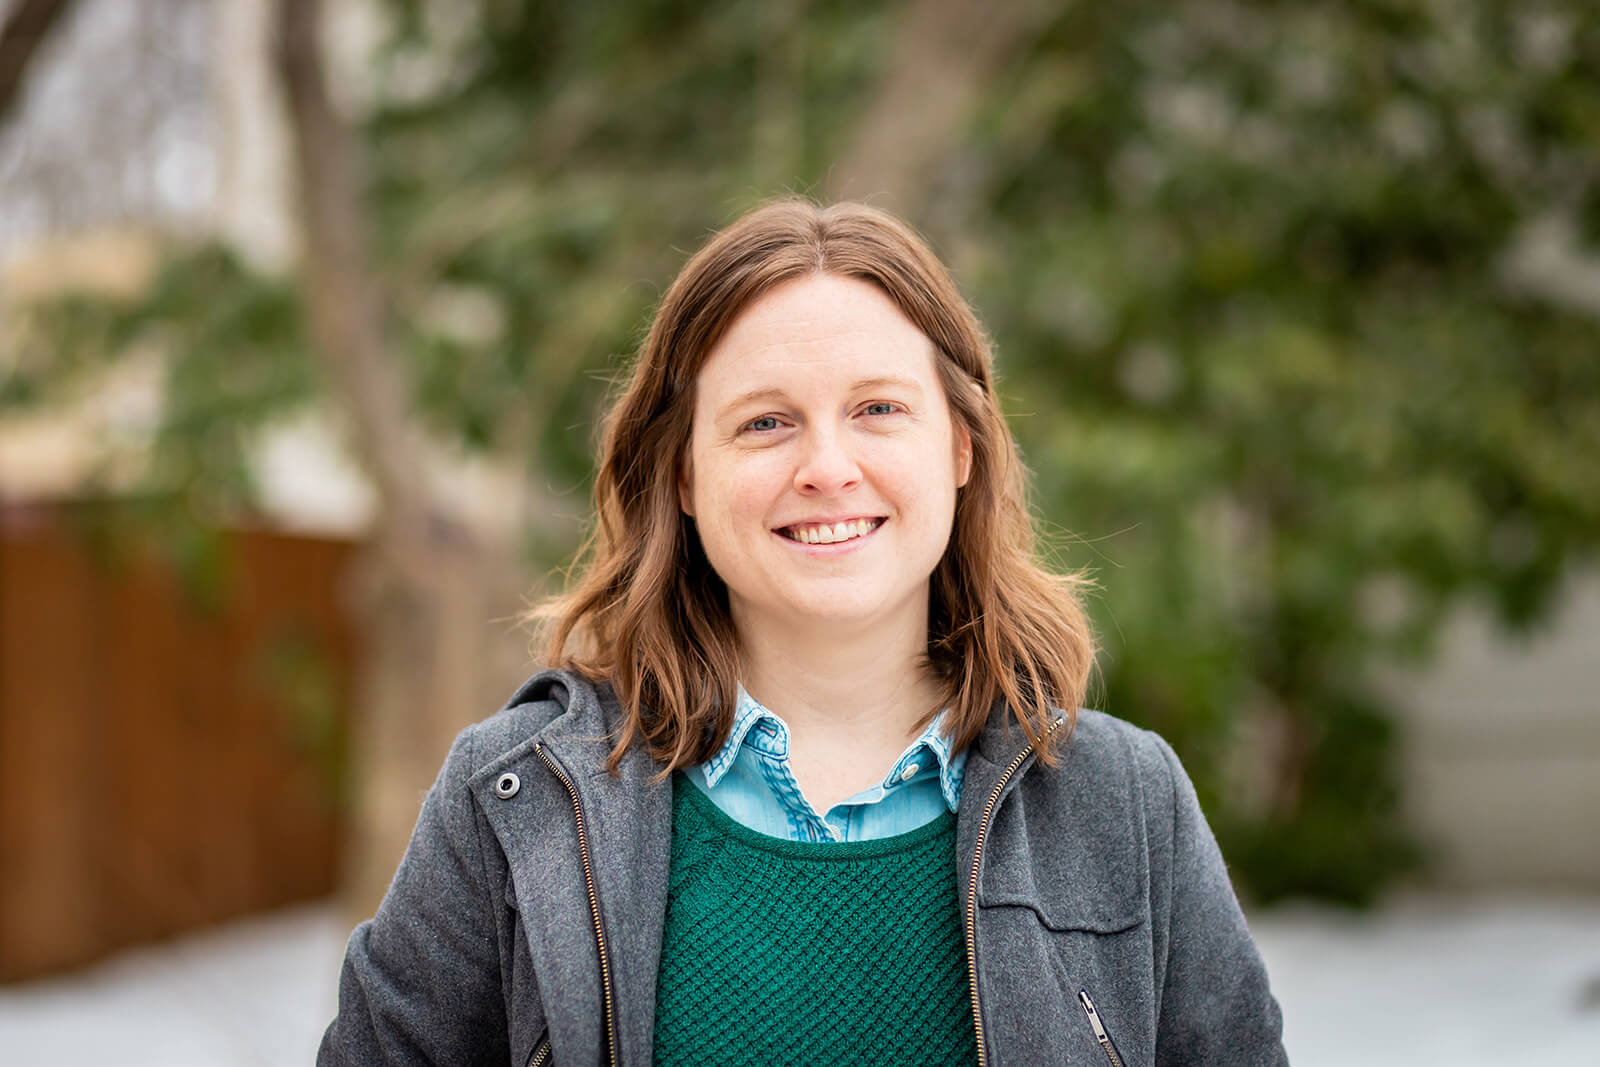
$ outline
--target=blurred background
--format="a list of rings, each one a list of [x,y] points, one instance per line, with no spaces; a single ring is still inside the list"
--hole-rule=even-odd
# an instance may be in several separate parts
[[[1274,975],[1296,1063],[1355,1064],[1386,1054],[1423,1063],[1600,1062],[1600,17],[1590,0],[1354,0],[1344,3],[897,0],[631,0],[0,0],[0,1043],[25,1063],[305,1063],[329,1017],[343,938],[379,899],[450,738],[537,669],[518,613],[558,582],[584,528],[596,411],[675,271],[710,232],[773,195],[868,199],[915,223],[952,267],[994,337],[1007,412],[1035,476],[1039,523],[1056,566],[1091,570],[1103,652],[1093,703],[1171,739],[1194,778]]]

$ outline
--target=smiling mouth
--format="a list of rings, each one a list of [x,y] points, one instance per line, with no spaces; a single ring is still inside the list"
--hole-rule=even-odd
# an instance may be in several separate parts
[[[806,523],[780,528],[776,532],[788,539],[799,543],[816,545],[841,543],[863,537],[871,533],[886,521],[885,517],[848,520],[832,524],[822,523]]]

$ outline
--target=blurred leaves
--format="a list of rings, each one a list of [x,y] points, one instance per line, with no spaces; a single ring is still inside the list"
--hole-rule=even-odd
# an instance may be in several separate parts
[[[1600,296],[1580,281],[1600,258],[1600,23],[1585,0],[1367,0],[1341,5],[1190,2],[1063,5],[987,92],[916,204],[888,204],[929,227],[992,329],[1013,424],[1035,471],[1042,521],[1063,560],[1098,571],[1104,707],[1168,735],[1185,758],[1243,887],[1264,899],[1307,892],[1361,903],[1419,858],[1400,817],[1394,721],[1370,681],[1379,661],[1425,655],[1450,605],[1481,597],[1517,626],[1547,615],[1564,575],[1600,541]],[[888,3],[597,4],[389,0],[391,37],[373,63],[377,103],[364,122],[373,171],[369,200],[396,356],[410,367],[417,411],[436,434],[509,459],[542,484],[567,492],[588,478],[595,411],[660,291],[703,236],[763,197],[818,188],[877,90],[904,8]],[[0,388],[4,404],[37,404],[72,373],[156,344],[172,359],[155,476],[231,502],[248,499],[247,430],[317,395],[292,286],[250,275],[216,249],[182,251],[136,307],[70,298],[46,310],[37,344]],[[1574,262],[1555,294],[1506,266],[1534,224],[1557,227]]]
[[[1368,679],[1378,659],[1426,653],[1446,604],[1468,594],[1488,598],[1508,623],[1528,624],[1547,612],[1562,575],[1600,533],[1600,293],[1586,318],[1555,310],[1501,284],[1496,270],[1527,218],[1594,187],[1596,143],[1575,116],[1600,104],[1600,50],[1593,18],[1578,5],[1362,4],[1339,8],[1196,3],[1150,12],[1075,8],[1043,39],[1010,90],[1033,120],[1020,126],[997,99],[987,122],[995,200],[976,289],[1000,342],[1008,389],[1038,414],[1018,421],[1051,517],[1089,536],[1129,529],[1093,545],[1113,565],[1101,568],[1107,706],[1169,735],[1191,766],[1235,869],[1260,897],[1311,892],[1359,902],[1417,857],[1400,824],[1392,726]],[[1268,753],[1258,766],[1240,746]]]
[[[349,804],[350,776],[348,717],[340,707],[339,674],[314,630],[302,624],[289,623],[281,625],[256,651],[251,666],[251,680],[265,700],[279,712],[281,730],[295,750],[311,754],[320,773],[318,801],[332,811],[342,810]]]
[[[0,411],[67,401],[94,371],[118,360],[161,353],[162,397],[150,449],[147,489],[180,495],[189,508],[216,521],[247,506],[252,494],[247,458],[253,431],[308,402],[316,392],[294,295],[285,284],[251,276],[230,253],[211,245],[171,256],[142,298],[131,303],[85,294],[71,294],[27,309],[15,360],[0,387]]]

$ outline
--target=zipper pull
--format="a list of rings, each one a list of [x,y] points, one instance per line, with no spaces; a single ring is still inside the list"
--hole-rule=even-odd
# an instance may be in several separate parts
[[[1085,989],[1080,989],[1078,998],[1087,1016],[1096,1038],[1113,1067],[1123,1067],[1123,1062],[1090,997]]]

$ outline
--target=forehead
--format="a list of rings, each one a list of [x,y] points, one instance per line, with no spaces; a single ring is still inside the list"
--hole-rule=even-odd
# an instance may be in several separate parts
[[[910,321],[878,286],[860,279],[828,274],[817,274],[787,281],[759,297],[738,315],[710,353],[697,378],[702,395],[735,390],[776,378],[803,381],[836,374],[854,379],[894,375],[933,380],[933,343]]]

